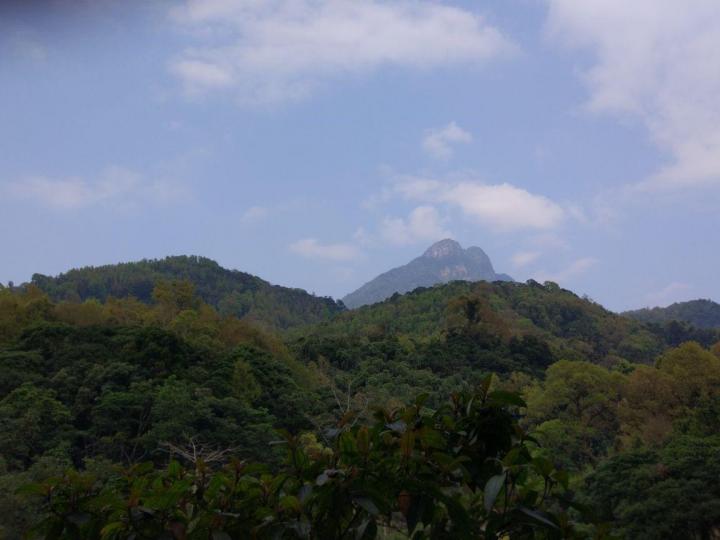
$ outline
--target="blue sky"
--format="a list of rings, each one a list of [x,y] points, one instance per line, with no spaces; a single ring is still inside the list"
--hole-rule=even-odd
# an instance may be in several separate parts
[[[26,282],[33,273],[55,274],[73,267],[182,254],[200,254],[279,284],[305,288],[320,295],[343,296],[386,269],[406,262],[446,235],[487,250],[497,270],[519,279],[553,280],[617,310],[701,297],[720,299],[718,233],[720,229],[720,16],[715,0],[622,0],[500,0],[479,2],[323,0],[202,0],[142,2],[4,2],[0,17],[0,281]]]

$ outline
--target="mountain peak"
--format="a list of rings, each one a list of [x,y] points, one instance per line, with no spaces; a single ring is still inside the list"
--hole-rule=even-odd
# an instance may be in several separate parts
[[[344,297],[343,301],[347,307],[352,308],[381,301],[397,293],[405,293],[420,287],[427,287],[456,280],[473,281],[513,281],[510,277],[504,274],[497,274],[487,254],[479,247],[462,248],[456,240],[445,239],[435,243],[426,250],[423,255],[414,259],[407,264],[390,270],[378,276],[355,291]]]
[[[436,259],[459,254],[463,252],[463,249],[457,241],[448,238],[439,241],[430,246],[422,256]]]

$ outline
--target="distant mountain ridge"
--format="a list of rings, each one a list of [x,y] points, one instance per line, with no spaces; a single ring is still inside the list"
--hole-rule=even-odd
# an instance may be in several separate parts
[[[710,329],[711,328],[720,328],[720,304],[708,299],[697,299],[697,300],[675,303],[669,306],[665,307],[646,308],[624,312],[623,315],[647,323],[664,323],[672,321],[676,321],[687,322],[698,328]]]
[[[456,241],[451,239],[444,239],[432,245],[419,257],[407,264],[390,270],[378,276],[355,291],[345,296],[342,301],[349,309],[378,302],[390,297],[396,293],[405,293],[420,287],[427,287],[456,280],[469,281],[514,281],[508,274],[497,274],[488,255],[481,248],[473,246],[465,249]]]
[[[343,305],[328,297],[317,297],[301,289],[277,286],[249,273],[224,268],[211,259],[197,256],[172,256],[166,258],[74,269],[54,277],[37,274],[33,275],[31,282],[47,293],[54,300],[82,301],[95,298],[103,303],[110,296],[118,298],[133,297],[146,303],[152,302],[152,291],[159,280],[187,280],[193,283],[198,296],[223,314],[249,319],[269,327],[280,329],[320,322],[343,310]]]

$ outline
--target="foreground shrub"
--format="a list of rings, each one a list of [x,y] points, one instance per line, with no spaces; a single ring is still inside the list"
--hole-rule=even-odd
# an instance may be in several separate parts
[[[400,410],[378,410],[371,425],[361,425],[350,415],[339,426],[323,434],[321,443],[313,435],[294,436],[284,431],[278,444],[286,446],[287,456],[282,469],[270,472],[269,467],[233,459],[217,468],[204,455],[180,451],[186,465],[175,455],[164,469],[156,469],[151,463],[138,465],[103,483],[88,474],[70,470],[63,477],[25,487],[22,492],[42,499],[44,515],[31,532],[31,537],[54,539],[206,539],[295,538],[314,539],[431,538],[436,539],[491,538],[555,539],[581,537],[568,518],[567,476],[546,459],[533,456],[535,441],[521,430],[513,413],[525,405],[516,394],[489,391],[489,379],[475,393],[454,393],[447,404],[435,411],[424,407],[425,395]]]

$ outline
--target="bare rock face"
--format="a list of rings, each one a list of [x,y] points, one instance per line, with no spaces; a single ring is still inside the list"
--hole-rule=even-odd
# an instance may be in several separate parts
[[[464,251],[459,243],[451,239],[445,239],[435,243],[426,250],[423,256],[428,258],[439,259],[448,257],[461,255]]]
[[[408,292],[418,287],[426,287],[455,280],[476,281],[513,281],[510,277],[504,274],[496,274],[490,259],[480,247],[463,248],[459,243],[451,239],[444,239],[432,245],[420,256],[405,265],[383,273],[342,299],[347,307],[352,308],[381,301],[395,294]]]

